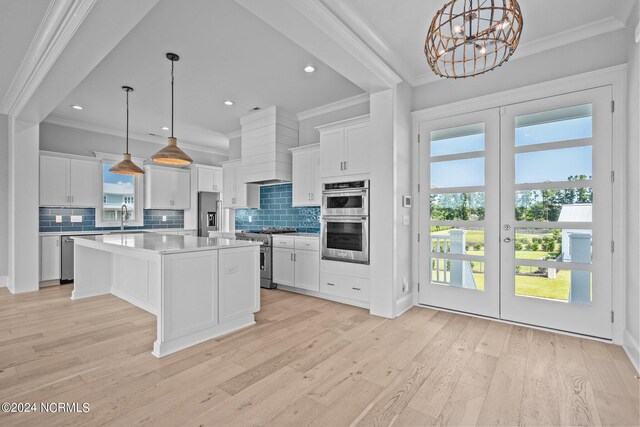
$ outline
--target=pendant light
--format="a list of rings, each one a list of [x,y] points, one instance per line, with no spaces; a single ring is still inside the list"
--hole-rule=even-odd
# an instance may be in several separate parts
[[[156,153],[152,156],[152,160],[157,163],[172,165],[187,165],[193,163],[193,160],[183,151],[177,146],[177,139],[173,136],[174,126],[174,62],[179,60],[179,55],[172,53],[167,53],[166,56],[171,62],[171,136],[169,137],[167,146]]]
[[[126,86],[122,86],[122,88],[126,93],[126,152],[124,153],[123,160],[110,168],[109,171],[115,174],[132,175],[141,175],[145,172],[131,160],[131,155],[129,152],[129,141],[128,137],[129,131],[129,93],[133,91],[133,88]]]
[[[436,75],[447,78],[463,78],[481,75],[502,65],[512,56],[518,47],[523,26],[523,17],[517,0],[450,0],[437,13],[433,19],[426,40],[424,49],[428,64]]]

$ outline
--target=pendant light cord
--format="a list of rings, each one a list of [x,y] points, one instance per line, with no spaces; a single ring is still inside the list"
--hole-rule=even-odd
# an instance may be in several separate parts
[[[171,60],[171,136],[173,139],[174,135],[174,60]]]
[[[129,154],[129,142],[128,138],[129,128],[129,90],[127,90],[126,93],[126,153]]]

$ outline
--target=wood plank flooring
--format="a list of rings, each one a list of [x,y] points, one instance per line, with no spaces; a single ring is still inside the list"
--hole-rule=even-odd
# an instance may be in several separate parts
[[[300,426],[524,425],[639,425],[640,383],[623,350],[618,346],[417,307],[393,321],[368,315],[366,310],[277,290],[262,290],[262,306],[256,325],[158,360],[150,354],[156,334],[155,317],[111,295],[70,301],[71,285],[43,289],[37,293],[14,295],[0,288],[0,402],[88,402],[89,413],[0,413],[0,425],[51,426],[75,424],[125,426],[137,425]]]

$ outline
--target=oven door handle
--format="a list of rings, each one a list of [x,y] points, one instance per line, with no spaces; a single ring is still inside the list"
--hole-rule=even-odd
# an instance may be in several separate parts
[[[329,197],[342,197],[357,196],[361,196],[363,197],[367,195],[367,190],[356,190],[352,191],[336,190],[324,190],[322,195]]]
[[[369,218],[365,216],[323,216],[322,219],[323,222],[366,222]]]

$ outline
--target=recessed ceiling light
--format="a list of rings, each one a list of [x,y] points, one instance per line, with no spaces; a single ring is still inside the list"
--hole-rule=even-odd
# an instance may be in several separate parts
[[[161,129],[165,131],[168,131],[169,129],[169,127],[165,126],[164,125]]]
[[[230,100],[225,100],[224,103],[225,105],[230,106],[234,105],[234,102]]]
[[[316,68],[314,66],[310,65],[309,65],[304,68],[304,71],[308,73],[312,73],[316,71]]]
[[[78,110],[83,110],[83,107],[79,105],[71,105],[72,108]]]

